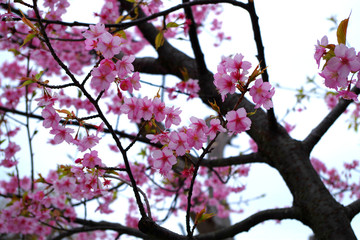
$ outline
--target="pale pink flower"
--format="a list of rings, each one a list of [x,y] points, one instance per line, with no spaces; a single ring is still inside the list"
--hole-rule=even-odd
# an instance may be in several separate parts
[[[333,57],[327,62],[327,66],[330,70],[338,72],[338,74],[342,77],[347,77],[350,72],[356,72],[360,70],[360,63],[359,59],[356,55],[355,49],[353,48],[349,48],[343,44],[341,44],[336,46],[334,51],[335,55],[335,57]]]
[[[208,130],[208,126],[207,126],[205,121],[202,119],[197,118],[193,116],[189,118],[191,122],[190,127],[194,129],[194,130],[199,132],[206,133]]]
[[[84,37],[91,40],[95,40],[99,38],[102,34],[106,32],[105,27],[105,25],[101,23],[97,23],[96,25],[92,25],[90,26],[90,30],[86,30],[83,34]]]
[[[122,59],[117,61],[116,63],[116,67],[118,74],[119,77],[122,78],[126,77],[129,74],[133,71],[134,71],[134,67],[132,64],[132,62],[135,60],[135,56],[134,55],[130,55],[128,56],[123,56]]]
[[[239,71],[241,70],[246,71],[251,68],[251,63],[247,61],[243,61],[244,56],[241,54],[234,54],[236,55],[232,58],[227,58],[225,64],[229,71]]]
[[[165,103],[160,100],[160,98],[155,98],[153,101],[153,110],[154,116],[156,121],[160,122],[164,120],[165,118]]]
[[[99,92],[103,90],[107,90],[110,86],[110,85],[115,79],[116,75],[114,69],[115,71],[115,66],[113,62],[109,59],[105,59],[100,62],[100,66],[92,70],[91,74],[93,77],[90,84],[92,88]]]
[[[46,128],[55,127],[59,124],[60,120],[61,119],[59,115],[55,110],[55,109],[49,106],[44,108],[41,114],[44,119],[43,124],[44,127]]]
[[[165,112],[166,116],[165,125],[166,128],[170,128],[172,124],[177,125],[179,125],[181,121],[181,120],[180,116],[179,116],[182,111],[178,108],[174,109],[174,106],[170,107],[172,108],[165,108]]]
[[[160,150],[155,150],[152,155],[153,155],[153,160],[154,168],[159,169],[160,171],[160,173],[165,174],[163,175],[168,176],[173,165],[175,165],[177,162],[176,158],[173,153],[170,149],[165,147],[164,149]]]
[[[347,100],[351,100],[355,102],[358,102],[357,94],[353,93],[355,92],[344,90],[342,90],[338,92],[339,94],[338,93],[337,98],[341,98],[340,97]]]
[[[322,72],[318,74],[321,76],[325,79],[325,86],[331,88],[335,89],[339,88],[343,88],[347,87],[348,83],[347,76],[341,76],[337,71],[331,70],[327,65]]]
[[[319,68],[320,62],[320,61],[323,56],[326,52],[326,50],[325,46],[329,45],[328,44],[328,40],[327,36],[325,36],[320,40],[322,41],[317,40],[317,45],[315,45],[315,52],[314,57]]]
[[[224,101],[227,94],[234,94],[236,89],[235,83],[236,85],[236,79],[233,78],[227,74],[215,74],[214,77],[214,84],[221,95],[222,99],[222,101]]]
[[[99,50],[106,59],[110,59],[115,55],[119,53],[120,53],[121,47],[120,48],[121,42],[121,38],[117,36],[114,36],[107,32],[105,32],[99,37],[99,41],[97,45],[97,50]]]
[[[338,103],[338,99],[336,95],[332,93],[327,93],[325,97],[325,101],[329,109],[333,109],[337,104]]]
[[[272,88],[271,84],[267,82],[263,82],[261,78],[256,80],[254,85],[251,87],[249,92],[253,100],[255,104],[256,102],[255,109],[260,107],[262,105],[267,110],[273,107],[273,102],[272,104],[271,98],[274,94],[276,89]]]
[[[145,121],[149,121],[152,117],[153,113],[153,109],[152,100],[147,97],[144,97],[139,103],[139,116],[141,116]]]
[[[135,97],[130,97],[132,98],[124,98],[124,103],[122,106],[122,112],[127,114],[129,119],[135,122],[140,122],[141,118],[141,117],[139,114],[139,104],[140,100],[139,99]]]
[[[170,141],[168,147],[173,150],[175,150],[177,155],[180,156],[184,155],[189,148],[187,141],[187,135],[183,132],[171,132],[169,137]]]
[[[210,127],[207,133],[208,137],[209,135],[210,140],[213,140],[218,132],[226,132],[226,130],[221,124],[219,119],[212,119],[210,122]]]
[[[20,146],[13,142],[9,142],[7,147],[6,147],[4,151],[5,153],[5,158],[8,159],[12,158],[15,154],[17,152],[21,150]]]
[[[74,140],[74,143],[78,145],[78,150],[82,152],[93,147],[99,143],[99,141],[101,138],[96,136],[92,134],[85,137],[79,141],[75,142]]]
[[[89,153],[86,153],[84,156],[82,163],[84,167],[90,168],[94,168],[96,165],[101,166],[101,160],[98,156],[98,152],[95,150],[94,150]]]
[[[243,132],[249,130],[251,125],[251,121],[247,116],[246,110],[243,108],[239,108],[239,109],[235,111],[233,110],[228,112],[225,117],[228,122],[227,125],[227,129],[228,129],[230,133],[235,134]]]
[[[55,135],[54,139],[54,143],[57,144],[61,143],[64,141],[68,142],[66,143],[71,143],[73,140],[73,138],[71,134],[72,133],[74,132],[74,129],[63,127],[65,126],[59,125],[55,127],[50,131],[50,133]]]
[[[189,128],[186,132],[188,147],[191,148],[193,147],[198,150],[202,148],[204,143],[207,142],[207,138],[205,134],[205,132],[194,130],[196,129]]]

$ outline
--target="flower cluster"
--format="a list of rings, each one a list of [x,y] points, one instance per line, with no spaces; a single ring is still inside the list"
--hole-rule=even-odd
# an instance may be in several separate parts
[[[338,97],[343,97],[341,98],[357,101],[357,97],[354,93],[350,91],[350,85],[355,84],[358,88],[360,85],[359,79],[360,77],[360,52],[356,53],[355,49],[347,47],[344,43],[339,43],[338,45],[330,44],[329,45],[327,36],[325,36],[319,41],[315,47],[315,52],[314,57],[319,67],[321,59],[325,60],[324,66],[320,74],[320,76],[324,78],[326,87],[334,89],[339,93]],[[357,72],[357,80],[352,79]]]

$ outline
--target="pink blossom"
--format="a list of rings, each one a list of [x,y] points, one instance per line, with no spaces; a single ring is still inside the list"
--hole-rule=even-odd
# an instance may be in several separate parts
[[[89,153],[86,153],[84,156],[82,163],[84,167],[90,168],[94,168],[96,165],[101,166],[101,160],[98,156],[98,152],[95,150],[94,150]]]
[[[144,120],[149,121],[152,117],[153,113],[153,109],[152,100],[147,97],[146,97],[142,99],[141,100],[139,103],[139,116],[141,116]]]
[[[139,114],[139,103],[141,100],[137,98],[133,97],[131,98],[124,98],[124,103],[122,106],[122,112],[127,114],[129,119],[135,122],[140,122],[141,118],[141,117]]]
[[[130,72],[134,71],[134,67],[132,64],[132,63],[135,59],[135,56],[133,55],[129,55],[131,56],[123,56],[122,59],[117,61],[116,63],[116,67],[118,74],[119,77],[122,78],[126,77],[126,75],[132,73]]]
[[[348,86],[347,76],[342,76],[336,71],[331,70],[328,66],[326,66],[323,71],[318,75],[322,76],[325,80],[325,86],[331,88],[335,89],[340,88],[344,88]]]
[[[189,118],[191,122],[190,127],[194,129],[196,131],[204,133],[208,132],[208,126],[207,126],[205,121],[202,119],[197,118],[193,116]]]
[[[186,131],[187,141],[189,148],[191,148],[193,147],[198,150],[202,148],[204,143],[207,142],[207,138],[205,134],[205,132],[195,130],[195,129],[190,128]]]
[[[339,76],[343,77],[347,77],[350,72],[356,72],[360,70],[360,63],[359,59],[356,55],[355,49],[353,48],[349,48],[343,44],[341,44],[336,46],[334,51],[335,55],[335,57],[333,57],[327,62],[327,66],[330,70],[338,72]]]
[[[115,66],[114,64],[111,60],[105,59],[100,62],[100,66],[92,70],[91,74],[93,77],[91,81],[91,87],[98,91],[99,92],[103,90],[107,90],[112,82],[115,80],[115,75],[116,77],[115,70]]]
[[[17,152],[21,150],[20,146],[13,142],[9,142],[7,147],[6,147],[4,151],[5,153],[5,158],[8,159],[12,158],[15,154]]]
[[[244,56],[241,54],[234,54],[236,55],[232,58],[227,58],[226,61],[225,65],[229,70],[230,71],[239,71],[241,70],[246,71],[250,69],[251,67],[251,63],[247,61],[243,61]]]
[[[100,142],[98,141],[102,138],[96,136],[92,134],[85,137],[79,141],[76,142],[76,141],[73,143],[77,144],[79,151],[81,151],[82,152],[95,146]]]
[[[160,172],[166,176],[168,176],[173,165],[177,163],[176,157],[175,157],[173,153],[170,149],[165,147],[164,149],[160,150],[155,150],[152,155],[153,157],[154,162],[153,163],[155,168],[160,170]]]
[[[165,112],[166,107],[164,102],[162,102],[159,98],[155,98],[153,101],[153,110],[154,116],[156,121],[160,122],[164,120],[165,118],[166,113]]]
[[[55,135],[54,140],[55,144],[58,144],[63,142],[64,141],[68,142],[66,143],[71,143],[73,140],[73,138],[71,134],[72,133],[74,132],[74,129],[63,127],[65,126],[59,125],[55,127],[50,131],[50,133]]]
[[[337,98],[341,98],[340,97],[347,100],[351,100],[355,102],[358,102],[357,94],[353,93],[355,92],[344,90],[342,90],[338,92],[339,94],[338,93]]]
[[[320,61],[323,56],[326,52],[325,46],[329,45],[328,44],[328,40],[327,36],[324,36],[321,40],[321,42],[317,41],[317,45],[315,45],[315,52],[314,57],[319,68],[320,64]]]
[[[105,32],[99,37],[99,41],[97,45],[97,48],[102,54],[106,59],[110,59],[115,55],[119,53],[121,49],[120,45],[121,43],[121,38],[117,36],[114,36],[107,32]]]
[[[251,125],[251,121],[247,116],[246,110],[243,108],[239,108],[239,109],[235,111],[233,110],[228,112],[225,117],[228,122],[227,125],[227,129],[233,134],[235,134],[243,132],[249,130]]]
[[[329,109],[333,109],[337,104],[338,103],[338,99],[336,95],[332,93],[327,93],[325,97],[325,101]]]
[[[233,78],[227,74],[215,74],[214,77],[214,84],[218,90],[221,95],[222,99],[222,101],[224,101],[227,94],[234,94],[236,89],[235,85],[236,83],[236,79]]]
[[[181,120],[180,116],[179,116],[182,111],[178,108],[174,109],[174,106],[170,107],[172,108],[166,108],[165,111],[166,115],[165,126],[166,128],[170,128],[172,124],[177,125],[179,125],[181,121]]]
[[[261,107],[259,106],[263,105],[265,109],[269,109],[273,107],[273,102],[272,104],[271,98],[274,94],[275,92],[274,88],[272,88],[271,84],[267,82],[263,82],[261,78],[256,80],[254,85],[251,87],[249,92],[253,100],[255,104],[256,102],[255,109]]]
[[[170,139],[169,145],[168,145],[170,149],[175,150],[177,155],[180,156],[184,155],[189,148],[189,146],[187,142],[187,135],[183,132],[171,132],[170,135],[169,139]]]
[[[212,119],[210,122],[210,127],[207,133],[208,137],[209,135],[210,140],[213,140],[218,132],[226,132],[226,129],[222,127],[222,126],[219,119]]]
[[[60,117],[58,113],[56,112],[54,108],[48,106],[44,108],[41,114],[44,119],[43,124],[44,127],[47,128],[54,127],[56,128],[59,123],[61,118]]]

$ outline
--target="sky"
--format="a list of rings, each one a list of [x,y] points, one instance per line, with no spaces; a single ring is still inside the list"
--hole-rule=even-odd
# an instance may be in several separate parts
[[[318,71],[313,55],[315,42],[327,34],[331,43],[336,40],[334,31],[328,30],[335,25],[327,19],[332,16],[336,16],[339,21],[346,18],[351,14],[348,30],[348,45],[360,51],[360,34],[358,30],[360,22],[360,1],[354,0],[337,1],[333,0],[304,1],[255,0],[255,5],[259,20],[263,41],[270,80],[271,84],[279,84],[273,99],[275,113],[278,119],[284,119],[289,123],[296,126],[292,133],[293,137],[300,140],[307,136],[311,130],[324,116],[328,110],[323,100],[318,98],[313,99],[302,106],[306,106],[307,111],[286,113],[296,104],[295,91],[305,83],[307,77],[315,76],[318,82],[323,83],[317,75]],[[224,33],[232,37],[232,41],[226,41],[218,48],[213,49],[213,41],[208,41],[214,37],[210,31],[204,31],[200,38],[200,43],[204,52],[206,62],[211,71],[216,72],[216,67],[222,57],[242,52],[246,59],[256,65],[256,52],[249,17],[247,13],[241,9],[235,8],[230,5],[224,5],[224,13],[220,18],[223,22]],[[278,173],[272,168],[259,164],[253,167],[247,180],[247,192],[242,196],[245,200],[255,198],[265,193],[266,197],[255,200],[244,206],[245,214],[236,216],[231,220],[236,222],[249,215],[268,208],[290,206],[292,198],[284,183]],[[358,134],[347,129],[346,117],[341,117],[338,121],[326,134],[311,155],[326,161],[327,166],[334,167],[342,166],[344,161],[351,161],[360,155],[359,140]],[[298,222],[286,220],[280,224],[270,221],[255,227],[247,233],[239,234],[236,239],[248,240],[267,239],[286,240],[284,239],[302,240],[307,239],[311,233],[310,229]],[[78,14],[79,9],[83,8],[83,1],[77,0],[71,0],[77,6],[69,10],[66,20],[71,21],[96,22],[92,15]],[[245,137],[232,142],[235,146],[226,148],[226,155],[229,156],[238,154],[238,145],[242,150],[247,148],[247,138]],[[200,117],[208,115],[209,111],[199,112],[197,108],[187,103],[180,103],[184,105],[183,112],[189,116],[193,115]],[[98,1],[88,0],[86,9],[88,13],[99,11]],[[353,223],[355,233],[360,239],[360,217],[356,217]],[[192,55],[190,47],[186,44],[173,41],[178,47]],[[173,226],[174,222],[170,222],[165,226]],[[143,53],[145,55],[153,52],[150,50]],[[166,80],[171,83],[171,76]]]

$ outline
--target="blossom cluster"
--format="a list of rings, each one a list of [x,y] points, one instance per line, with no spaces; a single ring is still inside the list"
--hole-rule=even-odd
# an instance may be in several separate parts
[[[357,53],[354,48],[348,47],[344,44],[340,43],[336,45],[332,44],[329,44],[327,36],[324,36],[315,46],[315,52],[314,57],[319,67],[321,59],[325,60],[324,66],[320,74],[320,76],[324,78],[325,82],[325,86],[329,88],[334,89],[338,92],[338,97],[343,97],[341,98],[357,101],[357,95],[349,90],[352,84],[360,88],[360,52]],[[357,79],[353,79],[356,74],[357,74]]]

